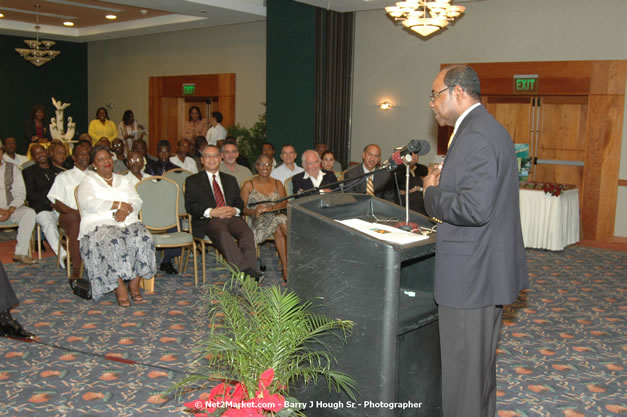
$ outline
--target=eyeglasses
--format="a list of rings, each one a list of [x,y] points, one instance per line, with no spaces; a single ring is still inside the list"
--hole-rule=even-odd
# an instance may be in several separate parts
[[[451,87],[447,87],[437,92],[432,92],[432,93],[429,98],[429,102],[433,102],[434,101],[443,93],[447,90],[453,86],[449,86]]]

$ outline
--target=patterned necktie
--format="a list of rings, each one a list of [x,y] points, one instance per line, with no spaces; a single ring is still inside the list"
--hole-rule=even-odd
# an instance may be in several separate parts
[[[226,205],[224,197],[216,178],[217,175],[212,175],[212,184],[214,196],[216,203],[216,207],[222,207]]]
[[[373,177],[372,175],[368,177],[368,178],[366,186],[366,193],[369,195],[374,196],[374,188]]]

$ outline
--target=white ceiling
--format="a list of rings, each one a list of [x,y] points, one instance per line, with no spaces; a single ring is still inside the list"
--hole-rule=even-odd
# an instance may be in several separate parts
[[[70,28],[60,25],[51,25],[41,24],[40,33],[49,39],[83,42],[189,29],[266,20],[266,2],[271,0],[108,0],[99,2],[106,6],[130,6],[167,12],[165,15],[117,22],[110,22],[78,28]],[[394,0],[297,0],[298,2],[340,12],[380,9],[394,3]],[[53,11],[60,4],[66,8],[71,6],[73,14],[79,16],[88,7],[79,0],[23,0],[25,13],[32,13],[33,3],[40,3],[43,11]],[[32,17],[32,22],[12,20],[6,12],[5,17],[0,19],[0,33],[21,36],[33,35],[36,18]],[[484,0],[455,0],[455,3],[461,3]],[[0,12],[3,12],[3,4],[8,0],[0,0]]]

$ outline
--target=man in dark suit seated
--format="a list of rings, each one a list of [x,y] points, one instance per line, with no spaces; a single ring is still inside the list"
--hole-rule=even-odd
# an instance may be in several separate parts
[[[235,177],[219,171],[221,156],[217,146],[209,145],[203,149],[202,156],[203,170],[187,178],[185,200],[187,211],[192,215],[192,228],[194,236],[201,238],[207,235],[211,240],[213,245],[224,255],[228,262],[234,265],[240,270],[259,281],[262,275],[257,266],[256,250],[253,233],[246,223],[240,216],[244,206]]]
[[[363,193],[379,197],[396,203],[392,173],[388,171],[382,171],[370,176],[353,181],[349,181],[345,183],[345,192]],[[347,180],[372,171],[378,168],[381,158],[381,150],[379,146],[375,144],[365,146],[362,156],[363,163],[348,170],[344,175],[344,179]]]
[[[443,417],[494,417],[496,410],[496,350],[504,305],[514,302],[522,289],[528,288],[527,266],[520,221],[518,169],[513,142],[507,131],[481,104],[480,83],[477,73],[470,67],[459,65],[442,70],[433,82],[429,104],[440,126],[455,126],[442,171],[431,169],[423,181],[425,207],[428,214],[442,221],[437,230],[434,295],[438,308],[441,353]]]
[[[331,184],[337,182],[337,179],[334,173],[330,171],[321,170],[321,162],[319,154],[313,150],[306,150],[302,156],[302,163],[304,171],[292,177],[292,184],[295,195],[296,194],[318,187],[322,188],[321,193],[333,191],[328,188],[324,188],[325,185]],[[314,193],[312,192],[305,194],[308,195]]]

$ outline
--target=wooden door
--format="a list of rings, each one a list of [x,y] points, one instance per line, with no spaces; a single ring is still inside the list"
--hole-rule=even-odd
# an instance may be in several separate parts
[[[534,174],[534,181],[568,184],[575,184],[580,190],[580,197],[583,196],[583,165],[585,154],[587,115],[588,110],[587,97],[583,96],[545,96],[538,99],[539,116],[538,132],[534,155],[537,159]]]
[[[175,97],[162,97],[160,127],[161,137],[157,138],[157,142],[160,140],[167,140],[170,142],[172,150],[176,149],[176,143],[182,136],[182,130],[185,110],[185,104],[183,98]]]

